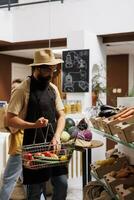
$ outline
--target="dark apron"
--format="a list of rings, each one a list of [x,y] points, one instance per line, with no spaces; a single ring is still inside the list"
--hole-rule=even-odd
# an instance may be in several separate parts
[[[56,97],[54,89],[50,86],[49,85],[44,89],[37,87],[36,81],[33,77],[31,80],[30,91],[30,93],[28,107],[26,121],[33,122],[35,122],[38,118],[43,116],[49,120],[50,121],[48,122],[52,124],[54,131],[56,128],[56,114],[55,99]],[[32,170],[28,169],[23,166],[23,175],[24,181],[23,179],[24,184],[35,184],[40,183],[46,181],[52,176],[58,176],[63,174],[67,174],[67,167],[65,166],[61,166],[36,170]],[[24,132],[24,136],[23,145],[33,144],[35,133],[35,129],[25,129]],[[40,143],[44,142],[44,138],[46,138],[46,133],[47,129],[46,127],[41,129],[37,129],[37,136],[35,142],[36,143]],[[52,138],[54,134],[52,130],[50,129],[49,128],[47,140],[49,142]]]

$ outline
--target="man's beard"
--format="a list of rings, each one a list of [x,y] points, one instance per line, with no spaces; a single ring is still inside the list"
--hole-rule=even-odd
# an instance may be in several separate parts
[[[37,79],[38,85],[40,88],[41,89],[45,89],[48,85],[51,79],[51,76],[49,75],[45,77],[44,77],[40,75],[38,75]]]

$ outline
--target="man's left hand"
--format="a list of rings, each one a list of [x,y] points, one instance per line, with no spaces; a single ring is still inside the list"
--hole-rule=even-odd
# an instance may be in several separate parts
[[[51,141],[52,146],[53,144],[54,150],[59,152],[61,149],[61,142],[59,137],[56,137],[54,136]]]

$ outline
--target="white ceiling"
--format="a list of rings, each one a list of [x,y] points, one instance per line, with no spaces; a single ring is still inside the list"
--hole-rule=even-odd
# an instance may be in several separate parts
[[[106,44],[106,54],[109,55],[127,54],[134,54],[134,42],[130,41],[132,42],[126,42],[110,43]],[[22,50],[6,51],[1,52],[3,51],[0,52],[0,53],[10,55],[22,57],[29,58],[33,58],[33,57],[35,50],[36,49],[30,49],[26,50]],[[66,49],[62,49],[56,48],[58,49],[53,49],[53,50],[56,55],[56,57],[60,57],[63,50],[68,50]]]

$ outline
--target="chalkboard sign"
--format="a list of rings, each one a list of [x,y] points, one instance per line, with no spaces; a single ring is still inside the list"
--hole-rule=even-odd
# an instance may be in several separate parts
[[[64,59],[63,67],[62,86],[62,91],[65,92],[88,92],[89,90],[89,49],[85,49],[83,50],[77,50],[67,51],[63,51],[63,61]]]

